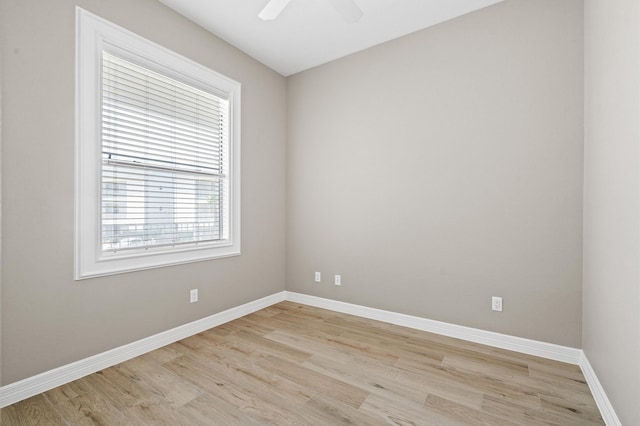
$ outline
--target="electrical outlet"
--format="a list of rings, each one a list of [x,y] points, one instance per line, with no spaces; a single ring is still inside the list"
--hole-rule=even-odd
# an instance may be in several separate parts
[[[320,283],[321,281],[321,273],[319,272],[315,272],[315,281],[316,283]]]
[[[335,275],[334,279],[334,283],[336,286],[340,286],[341,284],[341,275]]]
[[[502,312],[503,309],[502,304],[502,298],[500,297],[494,297],[496,296],[492,297],[492,310]]]
[[[193,303],[198,302],[198,289],[194,289],[190,290],[190,303]]]

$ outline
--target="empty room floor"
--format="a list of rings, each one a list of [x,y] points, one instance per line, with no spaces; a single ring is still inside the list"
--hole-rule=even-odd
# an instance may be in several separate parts
[[[579,367],[371,320],[288,302],[283,302],[1,409],[1,425],[255,425],[259,424],[334,425],[342,424],[451,425],[581,425],[604,424]]]

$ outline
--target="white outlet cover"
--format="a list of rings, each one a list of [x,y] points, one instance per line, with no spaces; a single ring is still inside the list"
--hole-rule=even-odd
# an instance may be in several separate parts
[[[340,286],[341,284],[341,275],[335,275],[335,277],[334,282],[336,286]]]
[[[496,296],[492,297],[492,310],[495,311],[501,312],[503,310],[502,305],[502,298],[500,297],[494,297]]]

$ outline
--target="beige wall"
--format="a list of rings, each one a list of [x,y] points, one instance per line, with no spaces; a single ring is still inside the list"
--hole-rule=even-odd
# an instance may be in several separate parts
[[[585,120],[586,124],[585,158],[583,348],[623,425],[640,424],[640,281],[640,11],[638,0],[586,0],[585,5]]]
[[[583,3],[579,0],[511,0],[287,78],[287,289],[293,291],[574,347],[581,346],[581,275],[583,107]],[[504,313],[490,312],[490,299],[492,295],[504,297]],[[313,283],[313,271],[323,272],[323,283]],[[333,274],[342,274],[342,287],[333,286]]]
[[[3,57],[1,49],[0,52],[0,387],[2,383],[2,275],[1,270],[2,248],[2,104],[2,85],[3,63]],[[0,46],[2,46],[3,34],[0,27]],[[2,13],[2,7],[0,2],[0,16]]]
[[[0,21],[3,63],[2,96],[2,197],[2,377],[4,385],[259,298],[283,290],[285,282],[285,163],[285,79],[154,0],[54,0],[0,0]],[[242,83],[242,256],[75,282],[73,277],[74,79],[74,21],[76,4],[111,21],[228,76]],[[194,305],[187,302],[190,288],[199,288],[200,301]]]

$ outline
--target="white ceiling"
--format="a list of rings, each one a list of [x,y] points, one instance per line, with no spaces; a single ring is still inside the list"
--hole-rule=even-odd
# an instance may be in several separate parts
[[[283,75],[287,76],[442,22],[504,0],[354,0],[365,14],[357,23],[348,24],[337,12],[328,0],[292,0],[275,21],[263,21],[256,17],[269,0],[158,0]]]

